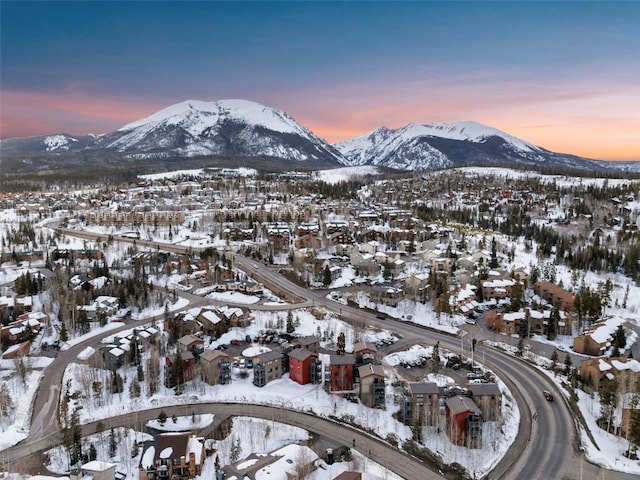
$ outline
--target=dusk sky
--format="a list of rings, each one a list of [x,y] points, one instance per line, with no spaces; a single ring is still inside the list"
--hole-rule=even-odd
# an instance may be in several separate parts
[[[188,99],[213,100],[235,98],[251,100],[285,111],[306,127],[332,143],[384,126],[398,128],[410,123],[437,123],[472,120],[500,129],[550,150],[601,159],[640,160],[640,2],[482,2],[204,2],[17,2],[1,0],[0,77],[1,138],[57,133],[106,133],[170,105]]]

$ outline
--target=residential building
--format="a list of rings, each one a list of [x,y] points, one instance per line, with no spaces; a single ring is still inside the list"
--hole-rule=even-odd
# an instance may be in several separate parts
[[[253,358],[254,368],[254,375],[253,384],[260,387],[264,386],[271,381],[282,377],[282,353],[278,350],[273,350],[257,356]]]
[[[142,455],[139,471],[139,480],[188,480],[200,475],[204,464],[205,454],[203,439],[199,438],[192,434],[181,432],[157,434],[150,445],[145,444],[145,450]]]
[[[482,445],[482,418],[480,410],[471,398],[460,396],[456,396],[445,400],[446,422],[446,432],[452,443],[470,448],[480,448]]]
[[[305,349],[315,354],[318,354],[320,346],[320,338],[315,336],[311,335],[310,336],[306,336],[293,339],[292,343],[294,346],[298,346],[303,349]]]
[[[289,360],[289,375],[290,379],[301,385],[303,385],[314,382],[317,378],[317,373],[318,357],[315,353],[303,348],[292,349],[288,356]]]
[[[572,312],[574,309],[574,297],[571,293],[552,283],[547,281],[539,281],[535,283],[534,288],[535,293],[548,302],[561,310]]]
[[[484,421],[497,421],[500,417],[502,397],[497,384],[493,383],[470,383],[467,387],[471,395],[471,398],[480,409]]]
[[[367,406],[373,408],[384,407],[385,403],[385,380],[386,376],[383,367],[380,365],[367,364],[358,367],[359,385],[359,396],[362,403]]]
[[[582,360],[580,367],[580,376],[585,383],[585,390],[590,391],[600,391],[610,383],[615,381],[617,385],[623,387],[623,391],[628,392],[634,392],[640,378],[640,362],[634,359],[630,359],[626,357],[599,357]]]
[[[611,346],[612,337],[619,326],[624,325],[624,319],[616,316],[611,316],[596,322],[578,336],[574,338],[573,347],[574,351],[578,353],[595,356],[599,356],[604,355]]]
[[[218,350],[206,350],[199,356],[200,362],[200,366],[203,380],[210,385],[225,384],[231,383],[231,376],[230,359],[229,355]]]
[[[365,341],[364,341],[354,343],[354,351],[355,361],[357,365],[361,365],[367,363],[372,363],[375,361],[375,357],[377,353],[377,349],[376,346]]]
[[[331,392],[348,391],[352,391],[354,388],[354,375],[355,357],[352,355],[331,355],[329,362],[330,363],[329,368],[330,373],[329,378],[329,387]]]
[[[90,476],[94,480],[114,480],[116,471],[116,464],[108,462],[93,460],[82,465],[80,469],[83,476]]]
[[[440,393],[437,384],[433,382],[410,382],[407,387],[404,397],[403,421],[408,424],[421,424],[430,426],[434,426],[438,424],[440,404]]]

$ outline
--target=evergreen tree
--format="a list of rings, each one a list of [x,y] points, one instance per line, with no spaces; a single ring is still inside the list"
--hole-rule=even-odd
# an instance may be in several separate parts
[[[495,237],[492,237],[491,246],[491,255],[489,265],[490,268],[496,268],[500,265],[499,264],[497,257],[497,243]]]
[[[528,311],[528,308],[525,313],[525,317],[524,318],[521,322],[520,324],[519,335],[521,339],[530,337],[530,322],[531,322],[529,309]]]
[[[181,391],[182,387],[184,383],[184,372],[183,361],[181,353],[179,349],[177,350],[172,366],[171,371],[175,381],[176,389],[176,394]]]
[[[158,416],[158,421],[161,426],[164,426],[168,417],[167,416],[166,412],[163,410],[161,410]]]
[[[439,342],[438,340],[434,346],[433,348],[431,360],[431,372],[437,375],[439,373],[441,365],[440,359]]]
[[[293,321],[293,316],[291,310],[288,311],[287,317],[286,328],[286,332],[290,334],[294,332],[295,331],[295,327]]]
[[[337,351],[337,355],[344,355],[345,353],[346,343],[346,339],[345,332],[341,331],[337,339],[337,345],[336,349]]]
[[[61,325],[61,326],[59,334],[60,341],[64,343],[64,342],[68,341],[69,337],[68,338],[68,333],[66,325],[67,324],[63,321]]]
[[[112,427],[109,433],[109,457],[111,458],[115,457],[117,446],[114,429]]]
[[[524,347],[524,341],[522,337],[522,335],[518,341],[516,354],[517,356],[521,356],[523,355]]]
[[[558,353],[556,349],[554,347],[554,350],[551,356],[552,366],[552,370],[555,371],[558,359]]]
[[[564,361],[565,369],[565,373],[568,377],[570,375],[572,368],[572,361],[570,356],[568,352],[565,356]]]
[[[94,443],[91,443],[89,447],[89,451],[88,456],[89,461],[93,461],[97,459],[97,450]]]
[[[328,286],[330,285],[332,280],[331,273],[330,269],[328,264],[327,264],[324,269],[323,276],[323,284],[324,286]]]
[[[557,337],[557,329],[560,318],[558,308],[554,307],[547,325],[547,338],[550,340],[555,340]]]

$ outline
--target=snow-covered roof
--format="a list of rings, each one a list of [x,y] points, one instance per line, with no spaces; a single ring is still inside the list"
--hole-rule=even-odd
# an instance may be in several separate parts
[[[630,359],[625,362],[615,359],[611,359],[611,365],[619,371],[626,370],[630,370],[637,373],[640,373],[640,362],[634,359]]]
[[[610,338],[618,327],[619,326],[624,324],[624,319],[614,316],[606,319],[594,326],[595,328],[588,334],[596,343],[601,344],[606,343]]]
[[[598,367],[600,372],[611,370],[612,366],[607,362],[603,359],[599,359],[599,362]]]

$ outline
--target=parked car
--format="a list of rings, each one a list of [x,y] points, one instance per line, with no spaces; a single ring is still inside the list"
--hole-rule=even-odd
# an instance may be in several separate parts
[[[229,342],[233,345],[240,345],[240,341],[236,339],[233,339]]]
[[[547,401],[553,401],[554,399],[554,397],[552,393],[546,390],[543,391],[544,396]]]

